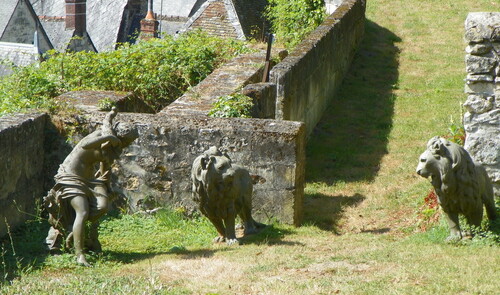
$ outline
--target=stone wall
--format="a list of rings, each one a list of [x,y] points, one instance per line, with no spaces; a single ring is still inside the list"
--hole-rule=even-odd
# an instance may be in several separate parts
[[[500,57],[500,12],[483,13],[469,13],[465,22],[465,39],[468,44],[466,48],[466,69],[467,73],[465,91],[469,95],[464,105],[466,112],[464,116],[464,125],[466,133],[465,147],[471,154],[475,160],[483,164],[493,182],[496,196],[500,197]]]
[[[217,69],[197,85],[173,102],[160,112],[163,114],[190,114],[207,115],[215,101],[221,96],[233,94],[244,87],[249,84],[259,82],[262,78],[263,68],[265,60],[265,52],[257,52],[248,54],[240,55]],[[274,102],[274,97],[271,98]]]
[[[217,118],[195,115],[158,115],[119,113],[116,120],[135,124],[139,128],[140,138],[124,151],[123,156],[113,170],[116,188],[125,198],[133,211],[138,209],[139,204],[150,202],[177,207],[184,207],[189,211],[195,210],[196,206],[192,200],[190,171],[193,160],[211,146],[216,145],[227,150],[233,162],[249,169],[250,173],[264,178],[265,182],[254,185],[254,213],[259,221],[264,222],[273,218],[283,223],[299,225],[302,220],[302,206],[305,165],[305,132],[303,124],[298,122],[257,119]],[[86,115],[92,129],[98,127],[104,116],[100,111]]]
[[[47,116],[40,114],[19,114],[0,118],[0,218],[0,237],[7,233],[7,224],[13,229],[21,225],[28,219],[32,218],[31,214],[35,214],[35,200],[41,201],[41,197],[44,193],[43,183],[44,133],[45,124]]]
[[[272,69],[270,81],[277,85],[276,119],[306,122],[307,134],[311,133],[313,129],[322,116],[324,111],[332,100],[336,91],[340,86],[363,35],[366,4],[364,0],[346,0],[338,8],[287,57]]]
[[[104,98],[116,102],[121,111],[116,120],[130,122],[138,126],[140,138],[124,151],[123,156],[113,169],[115,187],[122,195],[132,210],[151,202],[160,205],[182,206],[192,211],[196,205],[192,202],[190,172],[193,159],[213,144],[225,148],[234,162],[248,168],[250,173],[261,176],[266,182],[254,185],[254,213],[259,221],[274,219],[284,223],[300,225],[302,216],[305,164],[305,138],[312,130],[321,117],[348,69],[356,48],[363,34],[365,0],[346,0],[331,16],[286,58],[271,71],[271,83],[260,83],[265,54],[261,52],[240,56],[216,71],[195,87],[158,114],[123,113],[138,104],[130,102],[127,93],[77,92],[64,95],[59,98],[83,110],[79,116],[68,118],[53,118],[47,121],[43,132],[42,114],[32,120],[38,129],[32,132],[10,131],[0,132],[0,165],[16,178],[12,179],[4,175],[0,179],[9,186],[1,185],[1,202],[5,202],[4,208],[9,208],[12,199],[21,200],[33,208],[34,200],[40,199],[50,187],[57,167],[72,148],[66,144],[67,134],[59,134],[67,127],[82,136],[99,127],[105,113],[98,111],[95,105]],[[219,96],[233,93],[239,91],[254,98],[255,105],[254,114],[264,119],[211,118],[207,116],[212,104]],[[22,147],[17,150],[24,155],[23,164],[13,165],[9,152],[15,151],[14,147]],[[18,219],[10,208],[1,213]],[[14,166],[25,167],[14,173],[10,173]],[[42,186],[38,185],[34,178],[41,178]],[[14,121],[13,127],[1,127],[10,130],[17,125]]]
[[[246,85],[241,91],[242,94],[252,98],[253,102],[252,117],[257,118],[270,119],[274,119],[275,115],[276,89],[276,85],[272,83],[266,82],[263,82]]]

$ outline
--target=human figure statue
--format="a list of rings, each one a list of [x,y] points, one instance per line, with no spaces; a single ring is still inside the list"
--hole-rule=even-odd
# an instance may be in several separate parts
[[[52,226],[46,239],[49,250],[58,250],[62,239],[66,236],[66,247],[70,248],[73,241],[77,262],[85,266],[90,266],[84,255],[84,248],[97,252],[101,251],[101,246],[98,237],[98,221],[108,210],[112,193],[110,182],[111,166],[119,157],[123,149],[132,143],[138,136],[137,128],[123,123],[118,123],[113,126],[113,120],[118,113],[114,107],[106,116],[103,122],[102,128],[95,131],[82,139],[73,149],[60,166],[57,174],[54,178],[56,183],[44,199],[44,203],[49,213],[49,222]],[[86,240],[85,225],[88,220],[91,224],[89,235]]]

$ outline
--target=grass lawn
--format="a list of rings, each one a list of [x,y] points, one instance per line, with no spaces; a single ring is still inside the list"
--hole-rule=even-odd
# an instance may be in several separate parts
[[[102,224],[101,237],[104,253],[90,257],[93,268],[74,266],[74,255],[47,256],[37,249],[46,232],[46,224],[34,221],[22,235],[13,234],[14,248],[7,239],[3,244],[1,258],[5,283],[0,288],[2,294],[439,294],[500,294],[500,247],[498,234],[484,231],[482,237],[458,243],[444,243],[448,231],[441,220],[436,222],[433,210],[424,210],[424,197],[430,192],[430,182],[415,175],[415,167],[428,139],[436,135],[446,135],[452,122],[461,123],[461,104],[467,96],[463,93],[465,75],[463,29],[467,13],[474,11],[500,11],[500,2],[492,0],[368,0],[365,38],[339,94],[316,129],[307,146],[307,159],[305,209],[305,225],[299,228],[273,223],[259,234],[245,239],[243,246],[231,247],[210,244],[215,232],[206,219],[184,220],[177,212],[165,211],[155,218],[134,216],[109,217]]]

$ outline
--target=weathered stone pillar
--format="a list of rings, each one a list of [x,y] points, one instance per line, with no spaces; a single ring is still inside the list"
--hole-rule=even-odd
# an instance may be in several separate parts
[[[496,198],[500,196],[500,56],[500,12],[479,12],[468,14],[465,24],[465,39],[468,44],[466,48],[466,67],[467,75],[465,89],[468,97],[464,105],[466,112],[464,116],[464,125],[466,133],[465,148],[470,152],[474,159],[482,164],[486,169],[493,183]]]

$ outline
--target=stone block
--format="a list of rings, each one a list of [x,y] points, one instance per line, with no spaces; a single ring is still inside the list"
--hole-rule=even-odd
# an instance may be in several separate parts
[[[498,54],[500,54],[500,41],[496,42],[492,42],[491,44],[493,48],[494,51]]]
[[[57,100],[63,103],[68,103],[76,108],[87,112],[98,111],[100,110],[100,106],[108,103],[114,106],[116,106],[119,112],[155,113],[154,112],[153,108],[137,97],[133,96],[131,92],[105,91],[71,91],[57,97],[56,100]]]
[[[500,12],[474,12],[468,14],[465,23],[465,40],[469,42],[478,43],[487,40],[496,41],[500,41]]]
[[[273,119],[275,115],[276,101],[276,85],[272,83],[256,83],[254,84],[250,84],[246,86],[242,89],[241,93],[252,98],[253,98],[254,107],[252,111],[252,117],[257,118],[262,118]]]
[[[497,133],[500,129],[497,127],[500,126],[500,109],[495,109],[484,113],[478,114],[467,112],[464,115],[464,126],[467,133],[476,133],[481,131],[486,132],[490,132],[490,129]]]
[[[485,168],[494,188],[494,193],[497,198],[500,197],[500,150],[497,145],[500,141],[500,132],[497,127],[496,130],[492,128],[486,129],[481,128],[476,130],[478,132],[468,133],[464,147],[470,153],[474,160],[482,164]]]
[[[465,84],[465,93],[470,94],[482,94],[486,96],[490,96],[494,95],[495,91],[495,85],[494,83],[484,82],[479,82],[469,83],[469,82]]]
[[[495,58],[479,56],[472,55],[468,54],[470,55],[466,55],[466,70],[468,73],[475,74],[492,73],[495,68],[497,65],[497,61]]]
[[[493,109],[494,105],[494,98],[492,97],[485,97],[477,95],[469,95],[467,99],[464,103],[463,105],[468,112],[479,114],[487,112]]]
[[[486,54],[490,52],[492,48],[491,44],[487,43],[479,43],[477,44],[469,44],[466,48],[466,53],[474,55],[481,55]]]
[[[468,83],[483,82],[494,82],[495,79],[494,79],[493,75],[483,74],[468,74],[466,80]]]
[[[491,166],[492,165],[500,164],[500,149],[497,148],[500,141],[500,132],[494,132],[492,133],[482,133],[470,134],[466,141],[465,147],[471,154],[475,160],[485,165]]]

